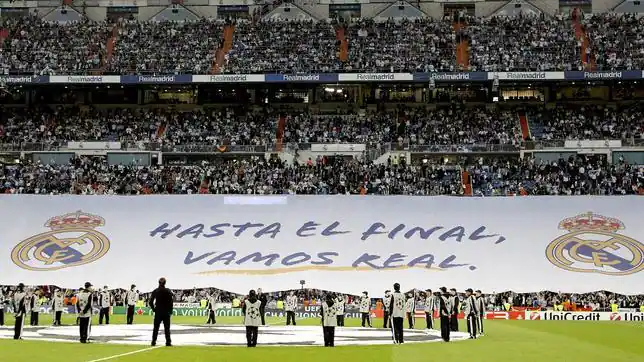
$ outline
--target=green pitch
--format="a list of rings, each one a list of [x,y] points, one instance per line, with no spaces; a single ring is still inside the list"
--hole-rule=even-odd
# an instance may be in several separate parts
[[[261,330],[259,347],[254,349],[239,347],[159,347],[151,350],[149,346],[135,346],[52,342],[0,340],[0,362],[85,362],[97,360],[121,362],[189,362],[234,361],[317,362],[394,361],[398,362],[427,361],[449,361],[550,362],[604,362],[617,361],[631,362],[644,360],[644,323],[611,322],[511,321],[491,320],[486,322],[486,335],[480,339],[451,343],[430,343],[424,344],[365,346],[350,346],[330,348],[316,347],[261,347]],[[173,324],[203,324],[204,317],[174,317]],[[217,324],[239,324],[240,317],[220,317]],[[151,316],[135,316],[135,323],[151,324]],[[319,325],[317,318],[297,321],[299,325]],[[40,325],[51,325],[51,316],[41,315]],[[111,318],[111,324],[124,323],[124,316],[116,315]],[[75,316],[65,315],[63,324],[74,324]],[[283,324],[283,319],[267,319],[268,324]],[[359,320],[347,320],[347,326],[359,326]],[[13,325],[13,320],[9,314],[6,325]],[[374,320],[374,326],[382,326],[382,320]],[[418,319],[418,328],[424,327],[424,321]],[[112,357],[136,351],[140,352],[119,357]],[[463,322],[460,330],[466,330]],[[158,341],[163,345],[163,337]]]

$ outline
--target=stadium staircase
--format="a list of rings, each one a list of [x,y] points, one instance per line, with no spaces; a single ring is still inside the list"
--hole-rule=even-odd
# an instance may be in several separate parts
[[[223,32],[223,41],[219,48],[215,50],[215,58],[211,70],[211,74],[217,74],[221,72],[222,67],[224,63],[225,57],[232,47],[233,42],[233,38],[235,26],[233,24],[229,24],[224,27]]]
[[[283,139],[285,131],[286,120],[286,116],[281,114],[280,115],[278,119],[278,125],[276,135],[276,152],[281,152],[283,148]]]
[[[336,38],[339,42],[339,48],[338,57],[340,61],[344,63],[348,61],[348,41],[346,37],[346,30],[345,26],[341,24],[336,29]]]
[[[101,74],[103,73],[110,62],[111,62],[118,37],[118,26],[115,24],[112,29],[112,34],[108,39],[106,45],[106,55],[103,61],[101,70]]]
[[[529,135],[532,139],[537,139],[541,138],[544,133],[545,129],[544,125],[534,120],[535,117],[530,117],[528,113],[525,113],[525,118],[528,125]],[[522,126],[522,132],[523,130],[523,124]]]
[[[471,178],[469,172],[465,170],[462,170],[461,175],[463,187],[463,192],[464,196],[471,196],[473,195]]]
[[[525,142],[526,141],[531,139],[531,133],[527,115],[526,112],[522,111],[518,114],[522,138]]]
[[[5,41],[9,36],[9,32],[8,29],[4,28],[1,28],[0,31],[0,49],[2,49]]]
[[[593,71],[596,69],[595,62],[595,58],[593,53],[591,51],[588,55],[586,52],[590,45],[589,37],[581,21],[581,17],[583,16],[579,10],[575,9],[572,16],[572,20],[577,41],[581,43],[580,52],[581,60],[584,70],[589,71]]]
[[[467,37],[459,35],[466,27],[466,20],[458,16],[455,16],[453,24],[453,30],[456,35],[456,62],[460,69],[465,70],[469,69],[469,61],[470,57],[469,52],[469,41]]]

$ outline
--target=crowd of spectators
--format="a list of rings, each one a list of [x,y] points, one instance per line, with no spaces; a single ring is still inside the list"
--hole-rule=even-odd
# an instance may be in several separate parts
[[[641,69],[644,65],[644,20],[635,14],[602,13],[604,14],[594,14],[590,17],[584,20],[585,29],[590,45],[590,52],[593,56],[597,70],[622,70]]]
[[[6,73],[29,74],[91,74],[101,69],[106,61],[107,41],[112,33],[112,25],[106,22],[95,22],[87,21],[80,23],[65,23],[47,22],[33,15],[20,18],[3,18],[3,33],[7,33],[4,44],[0,44],[0,67]]]
[[[110,73],[123,74],[145,74],[149,73],[162,74],[209,74],[213,65],[216,51],[221,45],[224,22],[220,20],[201,19],[193,22],[139,22],[135,20],[123,21],[118,27],[118,34],[113,54],[107,68]]]
[[[378,22],[371,19],[353,19],[342,25],[348,42],[348,56],[345,62],[340,61],[340,43],[336,36],[337,22],[330,21],[262,19],[236,21],[230,49],[220,69],[223,73],[247,73],[270,72],[288,73],[355,72],[425,72],[458,70],[455,53],[457,37],[450,18],[402,20]],[[183,22],[120,20],[112,50],[107,40],[112,38],[114,23],[89,21],[64,23],[46,22],[32,15],[4,20],[0,64],[5,72],[28,74],[119,74],[145,73],[168,74],[210,74],[217,51],[223,44],[224,20],[204,19]],[[469,71],[521,71],[582,70],[581,41],[576,38],[573,24],[568,16],[558,15],[554,17],[524,15],[515,17],[497,16],[485,18],[468,17],[457,39],[469,39]],[[637,69],[644,67],[644,39],[642,32],[644,21],[634,15],[598,14],[582,21],[598,70]]]
[[[534,16],[513,17],[469,18],[466,32],[470,39],[470,65],[472,70],[485,71],[548,71],[581,70],[580,46],[576,40],[572,25],[568,19],[561,18],[549,18]]]
[[[605,157],[579,155],[553,161],[526,158],[483,157],[475,159],[456,158],[451,162],[426,159],[410,162],[402,158],[391,158],[383,164],[347,157],[321,157],[301,163],[290,164],[277,158],[266,159],[258,156],[234,159],[226,158],[211,162],[202,161],[200,165],[158,165],[146,166],[109,164],[107,159],[100,157],[75,157],[65,164],[47,164],[39,161],[5,165],[0,172],[0,193],[49,194],[109,194],[132,195],[159,194],[369,194],[388,195],[462,195],[466,192],[461,170],[467,170],[471,176],[472,194],[476,196],[537,195],[613,195],[644,194],[644,166],[633,165],[621,159],[614,163],[608,163]]]

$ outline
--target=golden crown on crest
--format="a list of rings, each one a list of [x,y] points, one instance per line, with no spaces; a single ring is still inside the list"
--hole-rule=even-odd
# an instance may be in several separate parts
[[[96,228],[105,225],[105,219],[99,216],[83,212],[79,210],[75,212],[53,217],[48,220],[44,225],[54,230],[59,230],[75,228]]]
[[[616,232],[625,228],[624,224],[619,219],[607,217],[589,212],[587,213],[581,214],[574,217],[564,219],[559,224],[559,229],[569,230],[569,232],[582,231],[599,231]]]

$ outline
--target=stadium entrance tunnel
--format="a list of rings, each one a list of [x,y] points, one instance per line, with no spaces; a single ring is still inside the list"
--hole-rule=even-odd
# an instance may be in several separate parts
[[[172,325],[172,344],[178,346],[246,346],[245,327],[232,325],[211,326]],[[311,326],[265,326],[260,328],[258,340],[258,345],[287,346],[323,346],[322,328]],[[151,341],[152,325],[101,325],[91,327],[91,341],[97,343],[140,345],[149,345]],[[392,334],[390,329],[343,327],[336,327],[335,346],[350,345],[381,345],[392,344]],[[37,340],[55,342],[78,342],[78,326],[71,326],[53,327],[49,326],[33,327],[25,326],[23,337],[26,340]],[[425,343],[442,342],[440,331],[432,330],[405,330],[405,343]],[[468,334],[461,332],[451,332],[451,341],[461,341],[468,339]],[[13,328],[0,328],[0,338],[6,339],[13,337]],[[163,330],[161,330],[158,342],[164,344]]]

